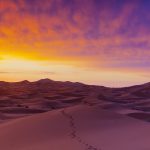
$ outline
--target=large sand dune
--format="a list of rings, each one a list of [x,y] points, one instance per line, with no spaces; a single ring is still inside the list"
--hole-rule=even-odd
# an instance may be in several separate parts
[[[100,86],[87,85],[80,83],[53,81],[48,79],[44,79],[34,82],[25,81],[14,83],[0,82],[0,150],[150,150],[150,94],[150,83],[124,88],[109,88]]]
[[[106,110],[102,110],[99,106],[92,106],[81,105],[52,111],[27,117],[17,119],[0,125],[0,149],[5,150],[150,150],[150,127],[149,123],[148,123],[128,117],[124,115],[118,114],[114,112],[110,112]]]

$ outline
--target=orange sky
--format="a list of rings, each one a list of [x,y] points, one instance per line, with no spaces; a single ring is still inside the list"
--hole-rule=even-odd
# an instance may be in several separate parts
[[[129,0],[124,1],[116,0],[110,0],[106,1],[100,0],[73,0],[31,0],[0,0],[0,76],[0,80],[12,81],[29,80],[37,80],[41,78],[50,78],[56,80],[66,80],[84,82],[90,84],[97,84],[109,86],[126,86],[134,84],[138,84],[149,81],[150,71],[150,41],[149,43],[150,35],[150,19],[149,10],[150,3],[146,0],[133,0],[132,2]]]

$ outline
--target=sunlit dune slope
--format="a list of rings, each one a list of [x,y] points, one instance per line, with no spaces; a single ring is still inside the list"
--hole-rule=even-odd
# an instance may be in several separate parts
[[[149,138],[150,140],[150,127],[148,123],[144,122],[134,119],[118,114],[107,111],[102,110],[97,106],[92,107],[80,105],[78,106],[62,109],[28,117],[20,119],[18,119],[8,123],[1,124],[0,129],[0,145],[1,149],[6,150],[51,150],[49,149],[57,150],[61,149],[66,150],[81,150],[85,149],[92,150],[146,150],[150,149]]]

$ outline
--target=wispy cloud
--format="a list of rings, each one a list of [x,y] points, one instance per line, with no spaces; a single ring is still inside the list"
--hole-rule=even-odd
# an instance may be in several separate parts
[[[22,72],[18,72],[6,71],[1,71],[0,74],[39,74],[48,75],[52,75],[57,74],[55,72],[41,71],[27,71],[23,72],[22,70]]]
[[[38,0],[34,1],[28,0],[0,0],[0,35],[1,37],[0,42],[1,48],[0,55],[8,54],[9,55],[14,55],[20,57],[25,57],[31,59],[45,59],[51,61],[64,61],[70,63],[77,60],[82,62],[80,64],[89,64],[97,66],[101,65],[105,66],[116,67],[128,67],[137,68],[139,64],[139,68],[143,67],[145,63],[150,67],[149,59],[150,57],[150,35],[150,20],[149,9],[150,1],[144,0],[129,1],[111,0],[106,1],[100,0],[68,0],[70,1],[62,0]]]

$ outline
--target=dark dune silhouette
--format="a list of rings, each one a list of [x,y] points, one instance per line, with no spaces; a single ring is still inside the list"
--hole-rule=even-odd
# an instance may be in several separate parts
[[[59,81],[55,81],[48,79],[42,79],[35,82],[30,82],[26,80],[19,82],[14,82],[10,83],[1,81],[0,84],[0,113],[16,113],[16,115],[21,114],[31,114],[35,112],[37,113],[63,108],[81,104],[94,105],[99,105],[103,108],[115,111],[119,111],[114,108],[114,105],[121,108],[125,110],[129,109],[134,111],[139,111],[143,112],[148,113],[150,112],[150,83],[128,87],[120,88],[111,88],[102,86],[88,85],[81,83],[76,82],[74,83],[69,81],[63,82]],[[130,115],[131,116],[135,117],[134,115]]]

